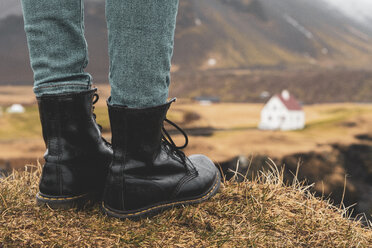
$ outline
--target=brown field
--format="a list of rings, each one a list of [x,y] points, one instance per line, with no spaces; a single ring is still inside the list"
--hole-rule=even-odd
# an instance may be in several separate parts
[[[190,145],[186,150],[187,154],[196,153],[203,153],[208,155],[216,161],[221,162],[240,154],[247,155],[254,155],[263,154],[273,157],[278,157],[299,152],[318,151],[329,150],[332,143],[350,144],[356,141],[355,135],[368,133],[372,133],[372,105],[348,103],[312,105],[305,106],[307,121],[307,128],[301,131],[284,132],[276,131],[260,131],[256,127],[259,123],[261,104],[239,103],[223,103],[206,106],[202,106],[197,103],[184,99],[179,99],[170,110],[168,117],[185,128],[191,128],[208,127],[218,129],[213,135],[207,137],[203,136],[191,136]],[[15,87],[5,86],[0,88],[0,105],[4,109],[12,103],[22,103],[27,105],[25,114],[17,115],[11,115],[5,112],[0,119],[0,164],[6,160],[32,163],[43,156],[44,149],[36,104],[31,87]],[[109,86],[99,86],[101,99],[97,105],[96,111],[99,123],[103,124],[105,132],[104,136],[109,137],[109,124],[104,100],[109,96]],[[181,135],[174,135],[178,144],[183,142]],[[195,118],[187,119],[190,115]]]

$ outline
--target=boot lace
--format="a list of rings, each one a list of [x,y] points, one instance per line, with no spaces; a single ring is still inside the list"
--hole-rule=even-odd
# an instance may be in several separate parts
[[[164,121],[176,128],[184,137],[185,139],[185,141],[184,145],[180,146],[177,146],[166,129],[165,128],[163,124],[162,129],[162,139],[165,144],[170,150],[170,151],[176,155],[181,159],[183,163],[186,163],[187,157],[182,150],[182,149],[186,148],[189,142],[188,136],[187,136],[186,132],[173,122],[166,118],[165,117]]]
[[[95,106],[94,106],[99,100],[99,96],[96,92],[93,96],[92,110],[92,114],[96,124],[98,127],[101,133],[102,133],[103,127],[99,124],[97,123],[96,119],[97,117],[95,113],[94,114]],[[101,139],[104,141],[107,146],[112,147],[111,143],[109,142],[101,135]]]

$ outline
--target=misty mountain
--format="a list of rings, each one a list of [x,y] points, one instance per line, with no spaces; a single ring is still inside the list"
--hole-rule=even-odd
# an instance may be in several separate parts
[[[363,67],[367,61],[371,61],[372,47],[371,41],[372,33],[369,29],[359,24],[337,11],[332,12],[321,1],[293,0],[206,0],[202,1],[188,1],[181,4],[184,9],[179,18],[180,29],[176,36],[177,37],[175,63],[185,67],[196,67],[204,69],[212,68],[276,67],[297,64],[316,64],[322,66],[331,66]],[[212,59],[212,66],[208,65],[208,59]]]
[[[330,7],[338,10],[345,14],[347,16],[369,27],[372,23],[372,1],[368,0],[358,0],[354,1],[346,0],[325,0],[329,5]]]
[[[173,68],[174,73],[192,73],[199,71],[222,69],[259,69],[270,68],[277,69],[313,67],[326,68],[340,68],[363,69],[367,68],[372,60],[372,29],[355,21],[343,12],[336,9],[322,0],[214,0],[181,0],[180,5],[176,35]],[[25,37],[19,2],[12,0],[2,0],[0,6],[0,63],[0,82],[5,83],[32,82],[32,75],[28,62],[28,57]],[[104,12],[104,1],[86,1],[86,34],[90,51],[90,63],[88,69],[93,75],[96,82],[106,82],[108,66],[106,27]]]

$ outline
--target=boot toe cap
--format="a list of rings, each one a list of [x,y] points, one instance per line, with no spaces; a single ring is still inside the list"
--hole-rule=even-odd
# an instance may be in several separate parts
[[[188,157],[195,167],[197,171],[197,175],[193,178],[182,185],[178,194],[178,197],[185,198],[201,198],[213,193],[219,185],[220,179],[220,174],[217,168],[213,162],[207,157],[203,155],[193,155]]]

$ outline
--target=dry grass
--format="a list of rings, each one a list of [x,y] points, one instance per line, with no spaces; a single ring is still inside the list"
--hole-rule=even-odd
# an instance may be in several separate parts
[[[19,103],[27,105],[35,104],[36,103],[36,99],[32,89],[32,86],[19,86],[15,87],[10,85],[8,86],[0,86],[0,106],[7,106],[15,103]]]
[[[239,154],[263,154],[276,158],[297,153],[306,153],[310,151],[321,152],[332,150],[330,144],[351,144],[359,141],[355,139],[354,135],[372,133],[372,105],[347,103],[311,105],[305,106],[307,126],[305,130],[294,132],[261,131],[256,128],[260,120],[260,112],[263,105],[246,103],[222,103],[209,106],[203,106],[186,99],[180,99],[172,107],[169,113],[169,118],[178,123],[184,128],[209,127],[227,130],[222,132],[216,132],[213,136],[207,137],[200,136],[190,138],[190,144],[186,150],[187,154],[198,153],[203,153],[217,161],[226,161]],[[22,102],[22,98],[32,105],[27,106],[27,113],[20,115],[12,115],[5,113],[0,119],[0,159],[13,160],[20,158],[28,159],[42,157],[45,151],[45,147],[42,139],[37,106],[29,101],[35,100],[30,86],[14,87],[0,86],[0,106],[6,107],[12,103]],[[105,100],[110,94],[110,88],[106,85],[99,85],[100,100],[96,108],[97,120],[104,128],[106,138],[110,139],[108,114]],[[185,123],[185,116],[190,113],[198,115],[200,119]],[[183,136],[179,135],[175,137],[176,142],[182,144]],[[344,123],[354,123],[354,126],[348,126]]]
[[[307,123],[308,128],[304,130],[295,132],[261,131],[256,128],[259,122],[259,113],[262,106],[255,104],[226,103],[207,106],[191,103],[181,99],[174,106],[169,113],[169,118],[184,128],[209,127],[226,129],[226,131],[218,132],[209,137],[199,136],[190,138],[190,144],[186,150],[187,154],[200,153],[205,154],[217,161],[226,161],[239,154],[264,154],[274,158],[278,158],[296,153],[305,153],[311,151],[321,152],[331,150],[330,144],[338,143],[347,145],[357,142],[354,135],[372,133],[372,105],[346,104],[330,104],[306,106]],[[5,113],[0,119],[0,159],[41,158],[46,150],[42,139],[37,106],[28,106],[26,114],[18,115],[12,115]],[[107,115],[107,107],[102,104],[104,98],[103,96],[95,111],[97,115],[97,120],[104,128],[104,136],[110,140],[108,113]],[[189,112],[200,116],[200,119],[184,124],[184,118]],[[183,141],[183,136],[175,135],[174,139],[180,145]],[[355,126],[346,126],[345,123],[355,123]]]
[[[283,184],[281,173],[273,165],[272,170],[261,174],[261,178],[253,182],[247,181],[243,183],[225,182],[220,193],[212,201],[196,206],[190,206],[165,212],[153,218],[136,222],[128,221],[121,221],[103,216],[97,206],[82,211],[70,210],[53,210],[35,206],[34,198],[37,191],[37,184],[40,172],[40,167],[34,172],[15,172],[8,178],[0,182],[0,247],[369,247],[372,243],[372,229],[361,227],[360,222],[346,218],[346,211],[334,207],[326,201],[315,198],[304,186],[296,181],[288,187]]]

